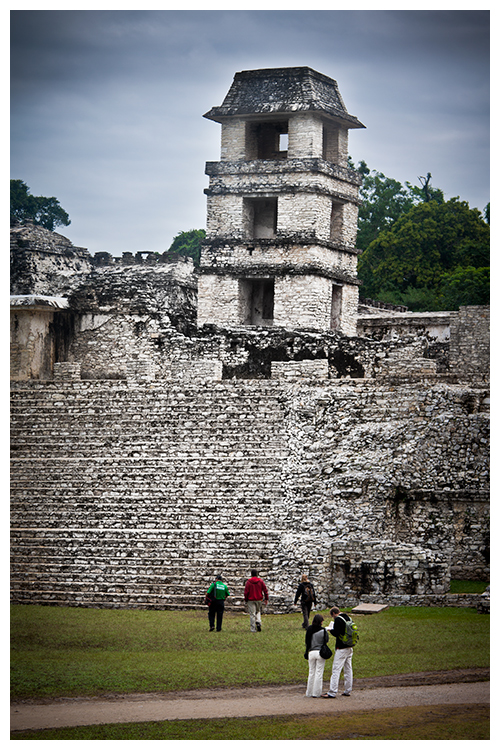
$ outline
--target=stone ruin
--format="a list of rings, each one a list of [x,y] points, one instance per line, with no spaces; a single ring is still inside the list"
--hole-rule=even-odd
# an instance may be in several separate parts
[[[347,166],[347,130],[364,126],[345,109],[336,82],[306,67],[238,72],[223,104],[205,115],[221,125],[221,162],[207,164],[207,235],[199,269],[189,259],[146,252],[92,255],[58,234],[30,224],[11,227],[12,602],[104,607],[187,608],[202,605],[204,592],[215,574],[222,573],[232,593],[229,607],[242,608],[243,586],[251,568],[258,568],[270,591],[270,612],[289,609],[300,575],[306,571],[316,584],[320,606],[366,602],[430,604],[471,603],[448,594],[450,578],[489,579],[489,307],[465,307],[456,312],[418,314],[358,297],[355,245],[359,179]]]

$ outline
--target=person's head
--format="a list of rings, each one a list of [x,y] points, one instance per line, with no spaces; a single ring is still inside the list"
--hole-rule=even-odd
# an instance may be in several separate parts
[[[335,619],[340,613],[340,609],[337,607],[335,606],[330,609],[330,615]]]
[[[318,614],[314,615],[311,626],[311,629],[313,632],[321,629],[323,620],[324,619],[322,615],[318,613]]]
[[[301,582],[303,583],[307,581],[308,581],[308,576],[305,574],[303,574],[301,578]]]
[[[216,578],[217,581],[223,581],[223,579],[222,575],[217,575]]]
[[[251,577],[258,577],[258,571],[256,569],[252,569],[251,572]]]

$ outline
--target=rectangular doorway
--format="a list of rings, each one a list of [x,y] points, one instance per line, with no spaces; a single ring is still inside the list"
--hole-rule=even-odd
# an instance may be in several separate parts
[[[239,283],[240,293],[240,315],[242,323],[248,325],[273,325],[274,311],[274,279],[241,279]]]
[[[338,284],[332,284],[331,313],[331,323],[330,325],[331,329],[339,329],[341,324],[342,300],[342,286]]]

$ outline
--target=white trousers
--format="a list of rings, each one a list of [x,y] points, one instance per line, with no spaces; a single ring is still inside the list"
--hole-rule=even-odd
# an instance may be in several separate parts
[[[352,690],[353,682],[352,662],[353,648],[336,649],[335,652],[332,668],[332,672],[328,694],[334,696],[337,694],[339,682],[342,670],[344,670],[344,692],[350,694]]]
[[[326,660],[321,657],[318,650],[309,651],[308,659],[309,663],[309,673],[306,692],[306,697],[321,697],[323,686],[323,676]]]

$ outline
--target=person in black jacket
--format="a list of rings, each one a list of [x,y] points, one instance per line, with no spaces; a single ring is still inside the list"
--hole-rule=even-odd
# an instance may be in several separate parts
[[[353,685],[352,657],[353,653],[353,648],[345,644],[339,637],[345,634],[346,628],[346,623],[350,616],[345,613],[341,613],[339,607],[331,607],[330,612],[333,619],[330,623],[327,629],[336,639],[335,649],[330,682],[329,691],[321,696],[323,698],[336,698],[341,673],[344,669],[344,691],[342,695],[348,697],[351,693]]]
[[[307,629],[309,625],[309,618],[311,609],[317,602],[313,584],[308,579],[308,577],[305,573],[302,577],[297,589],[294,602],[294,607],[301,598],[301,608],[303,616],[302,628]]]

